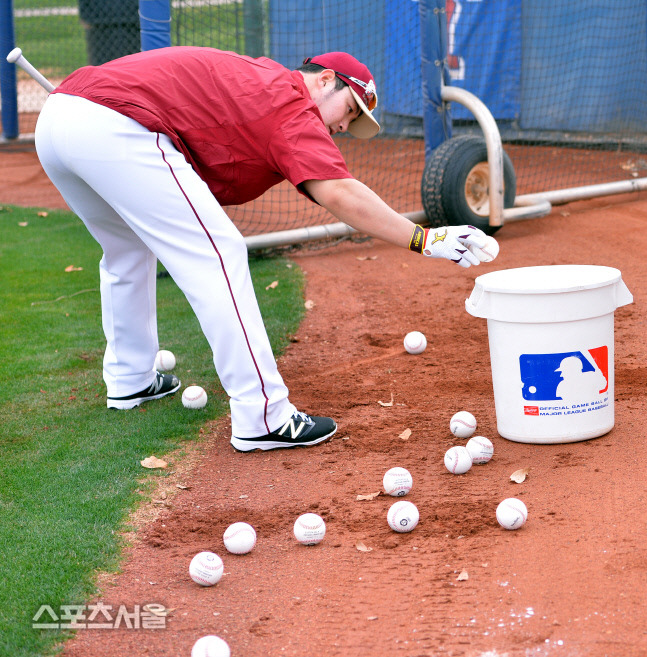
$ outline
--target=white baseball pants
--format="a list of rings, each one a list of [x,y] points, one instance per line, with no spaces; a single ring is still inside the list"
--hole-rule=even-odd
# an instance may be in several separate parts
[[[103,328],[107,341],[103,370],[109,397],[127,396],[147,388],[155,378],[154,359],[159,348],[156,312],[156,264],[159,259],[191,304],[213,352],[215,369],[230,399],[232,434],[243,439],[261,436],[280,428],[296,410],[288,399],[288,391],[278,371],[255,296],[249,271],[247,250],[241,235],[206,185],[166,135],[151,132],[133,120],[103,106],[78,97],[55,93],[49,97],[38,119],[35,137],[37,152],[44,169],[73,212],[79,216],[104,251],[99,265]]]

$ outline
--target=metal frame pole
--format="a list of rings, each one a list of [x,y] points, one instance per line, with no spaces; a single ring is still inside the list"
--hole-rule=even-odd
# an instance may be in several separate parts
[[[6,61],[5,56],[15,48],[14,20],[13,15],[13,0],[0,0],[0,92],[2,99],[1,107],[3,139],[16,139],[19,134],[17,95],[17,79],[15,66]]]

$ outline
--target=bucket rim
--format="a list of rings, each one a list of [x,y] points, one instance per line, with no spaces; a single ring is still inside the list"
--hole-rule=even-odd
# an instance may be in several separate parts
[[[621,272],[617,268],[595,265],[540,265],[492,271],[476,277],[475,284],[479,285],[483,291],[505,294],[557,294],[599,288],[615,284],[621,281]],[[553,285],[545,285],[546,276],[551,281]],[[574,279],[574,275],[578,275],[577,279],[567,282],[569,276]],[[536,281],[543,275],[541,282]]]

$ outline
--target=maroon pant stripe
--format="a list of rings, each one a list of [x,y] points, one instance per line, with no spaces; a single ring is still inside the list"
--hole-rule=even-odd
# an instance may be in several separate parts
[[[238,308],[222,256],[212,237],[182,186],[177,177],[171,165],[166,158],[165,153],[159,142],[160,136],[158,132],[157,137],[157,146],[161,153],[162,157],[182,194],[185,198],[193,213],[206,235],[220,261],[222,269],[237,316],[246,341],[249,352],[259,377],[262,393],[265,400],[264,405],[264,422],[268,433],[271,433],[267,422],[267,409],[269,400],[265,391],[263,378],[254,355],[243,321]]]

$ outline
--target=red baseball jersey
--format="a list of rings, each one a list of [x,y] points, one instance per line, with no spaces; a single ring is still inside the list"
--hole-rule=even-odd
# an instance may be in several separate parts
[[[96,67],[85,66],[68,76],[54,92],[79,96],[110,108],[133,119],[151,131],[167,134],[208,186],[221,205],[240,204],[258,197],[270,187],[286,179],[297,187],[306,180],[351,178],[343,158],[324,124],[318,108],[312,100],[301,75],[267,58],[256,59],[210,48],[188,47],[170,47],[127,56]]]

